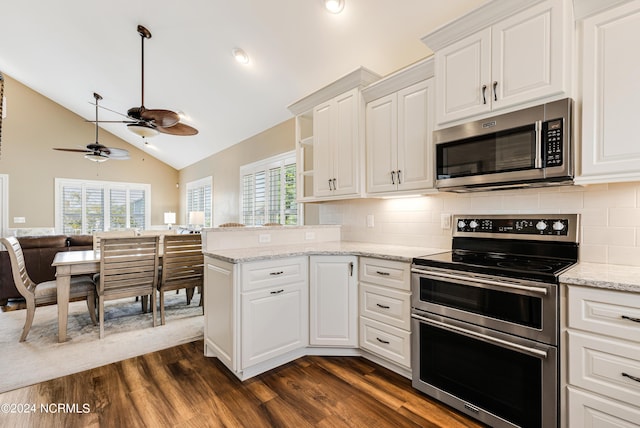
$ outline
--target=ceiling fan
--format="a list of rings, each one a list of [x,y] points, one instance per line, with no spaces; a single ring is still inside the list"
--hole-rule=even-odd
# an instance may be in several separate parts
[[[151,34],[149,30],[142,25],[138,25],[137,30],[141,37],[142,64],[141,83],[141,105],[138,107],[133,107],[128,110],[126,116],[120,113],[107,109],[128,118],[130,120],[112,121],[101,121],[104,123],[126,123],[129,130],[142,137],[151,137],[161,133],[182,136],[189,136],[198,134],[198,130],[184,123],[180,122],[180,115],[170,110],[158,109],[147,109],[144,105],[144,40],[151,38]]]
[[[106,147],[98,142],[98,132],[99,128],[98,123],[98,116],[99,100],[103,98],[99,94],[94,93],[96,113],[96,120],[95,133],[96,131],[95,143],[88,144],[85,149],[54,148],[54,150],[85,153],[85,158],[95,162],[103,162],[109,159],[120,160],[126,160],[130,159],[128,150],[123,149]]]

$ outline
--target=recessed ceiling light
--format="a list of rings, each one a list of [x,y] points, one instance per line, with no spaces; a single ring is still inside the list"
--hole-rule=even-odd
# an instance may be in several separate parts
[[[242,64],[248,64],[249,62],[249,57],[247,53],[241,49],[239,48],[235,48],[232,50],[232,54],[236,60],[238,62]]]
[[[336,14],[340,13],[344,8],[344,0],[324,0],[324,5],[327,11]]]

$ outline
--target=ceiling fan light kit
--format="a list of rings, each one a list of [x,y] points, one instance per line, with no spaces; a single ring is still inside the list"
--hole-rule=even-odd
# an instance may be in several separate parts
[[[159,134],[158,130],[149,125],[144,122],[137,123],[133,123],[127,124],[127,129],[137,135],[144,138],[148,138],[153,137]]]
[[[345,2],[344,0],[323,0],[325,9],[331,13],[337,14],[341,12],[344,8]]]
[[[232,50],[232,54],[236,60],[238,62],[242,64],[248,64],[249,62],[249,57],[247,53],[243,50],[239,48],[235,48]]]

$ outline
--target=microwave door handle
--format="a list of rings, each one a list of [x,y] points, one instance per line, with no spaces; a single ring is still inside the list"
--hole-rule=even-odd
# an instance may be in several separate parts
[[[542,156],[543,158],[542,149],[542,121],[539,120],[535,122],[535,153],[534,168],[538,169],[542,169]]]

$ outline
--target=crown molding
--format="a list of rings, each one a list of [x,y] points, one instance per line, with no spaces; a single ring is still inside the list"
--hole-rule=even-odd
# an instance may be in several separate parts
[[[434,76],[434,58],[431,56],[426,58],[401,69],[373,83],[362,90],[362,92],[365,102],[380,98],[389,94],[430,78]]]

